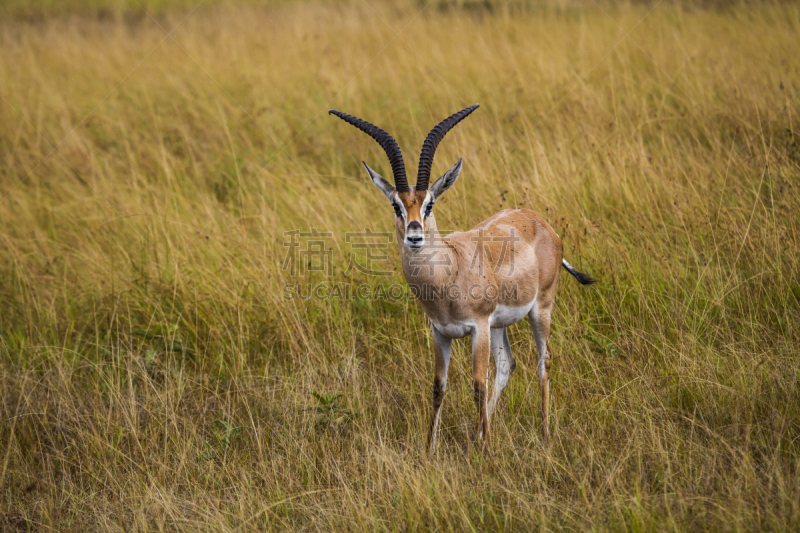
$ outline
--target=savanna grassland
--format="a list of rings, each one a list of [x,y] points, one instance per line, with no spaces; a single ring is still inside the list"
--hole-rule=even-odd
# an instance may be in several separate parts
[[[800,7],[796,4],[720,5],[553,3],[206,2],[8,1],[0,14],[0,530],[445,530],[784,531],[800,529],[800,274]],[[486,455],[471,439],[475,422],[469,341],[456,341],[436,454],[424,452],[434,363],[427,321],[411,298],[287,298],[286,284],[404,285],[395,242],[380,265],[388,277],[347,269],[356,252],[347,232],[392,231],[393,210],[366,178],[361,159],[388,177],[389,164],[376,142],[325,112],[334,107],[385,127],[399,141],[412,177],[422,139],[438,120],[477,101],[482,107],[443,140],[434,163],[434,179],[463,156],[463,175],[437,206],[439,228],[467,229],[501,208],[522,206],[539,211],[563,237],[566,259],[600,281],[588,288],[562,275],[552,337],[551,443],[541,445],[538,378],[532,334],[524,322],[509,329],[518,366],[492,420],[495,441]],[[285,231],[324,231],[328,272],[288,268]]]

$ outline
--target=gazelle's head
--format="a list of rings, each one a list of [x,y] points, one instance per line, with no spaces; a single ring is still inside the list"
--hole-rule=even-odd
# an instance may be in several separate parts
[[[374,125],[352,116],[333,110],[328,112],[357,127],[375,139],[383,148],[389,158],[393,173],[394,186],[364,163],[366,169],[371,180],[388,198],[394,212],[397,234],[403,245],[412,250],[419,250],[425,243],[427,230],[436,228],[433,212],[434,204],[442,194],[454,184],[460,174],[462,163],[461,159],[429,188],[428,184],[434,155],[439,143],[448,131],[476,109],[479,105],[475,104],[447,118],[431,130],[425,141],[421,152],[416,185],[412,188],[408,185],[402,155],[398,144],[388,133]]]

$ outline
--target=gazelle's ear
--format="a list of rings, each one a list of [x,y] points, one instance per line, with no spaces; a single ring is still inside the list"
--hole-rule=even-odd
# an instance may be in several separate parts
[[[362,161],[362,162],[368,173],[371,180],[390,200],[395,191],[395,187],[376,172],[369,167],[366,163]]]
[[[440,178],[434,183],[430,190],[434,198],[437,199],[457,181],[462,167],[462,158],[457,163]]]

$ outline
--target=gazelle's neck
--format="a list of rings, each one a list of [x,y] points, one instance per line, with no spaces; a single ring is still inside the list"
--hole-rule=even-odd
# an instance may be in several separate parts
[[[409,285],[445,287],[456,272],[455,258],[450,248],[444,241],[442,235],[439,233],[434,216],[429,216],[425,222],[425,237],[424,244],[418,249],[412,249],[403,242],[403,236],[399,228],[397,234],[404,277]]]

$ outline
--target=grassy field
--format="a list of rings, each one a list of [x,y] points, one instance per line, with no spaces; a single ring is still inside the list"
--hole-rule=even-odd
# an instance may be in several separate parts
[[[236,3],[100,2],[12,2],[0,23],[0,530],[360,530],[783,531],[800,529],[800,59],[798,4],[701,7],[662,2],[638,5],[447,3]],[[532,335],[524,323],[509,329],[518,367],[492,421],[495,442],[487,455],[471,441],[474,413],[469,342],[456,342],[436,455],[424,452],[434,362],[426,318],[411,298],[287,298],[286,285],[317,283],[382,286],[404,283],[394,242],[381,263],[385,278],[347,270],[356,250],[347,232],[391,231],[393,210],[366,178],[360,160],[389,176],[389,163],[374,141],[325,113],[332,107],[375,122],[397,137],[413,176],[421,142],[436,121],[477,101],[482,107],[443,141],[434,164],[435,178],[463,156],[463,176],[436,209],[440,228],[467,229],[505,206],[538,210],[563,237],[567,260],[601,282],[588,288],[563,275],[554,319],[551,406],[553,440],[547,447],[540,442],[538,380]],[[325,232],[327,272],[285,270],[290,230]]]

